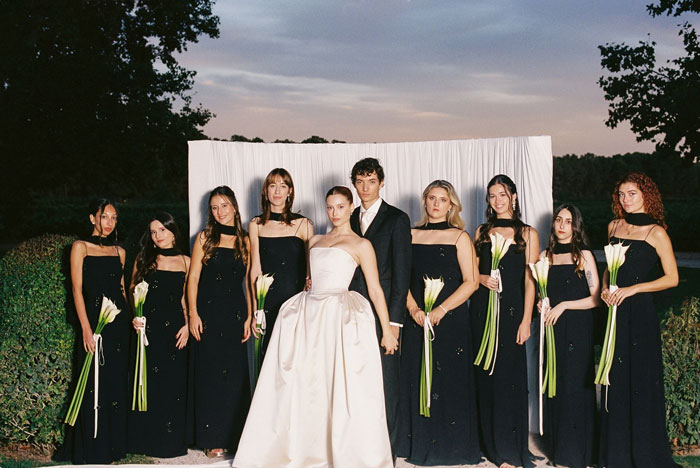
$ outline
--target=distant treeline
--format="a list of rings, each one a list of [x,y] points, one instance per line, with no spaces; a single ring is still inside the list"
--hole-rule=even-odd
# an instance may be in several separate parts
[[[555,200],[584,199],[609,200],[616,181],[625,174],[632,171],[640,171],[649,175],[657,184],[664,198],[697,198],[700,193],[700,164],[692,164],[677,158],[669,158],[647,153],[630,153],[608,157],[600,156],[589,153],[581,156],[567,154],[554,158],[553,171],[553,193]]]

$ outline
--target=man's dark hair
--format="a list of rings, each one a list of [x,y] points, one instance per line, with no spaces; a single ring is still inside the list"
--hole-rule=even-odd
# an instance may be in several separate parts
[[[360,160],[356,162],[352,169],[351,174],[351,181],[354,186],[356,179],[358,175],[364,176],[368,176],[375,172],[380,182],[384,181],[384,172],[382,167],[377,159],[369,157]]]

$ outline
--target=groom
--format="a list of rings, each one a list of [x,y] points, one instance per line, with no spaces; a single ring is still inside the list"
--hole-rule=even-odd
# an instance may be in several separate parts
[[[379,193],[384,184],[384,171],[376,158],[366,158],[357,162],[352,168],[351,179],[361,201],[361,207],[356,208],[350,218],[351,227],[355,233],[370,240],[375,251],[380,282],[387,304],[392,331],[398,339],[406,314],[406,301],[410,278],[411,264],[411,237],[409,216],[402,211],[388,204],[380,198]],[[398,441],[399,380],[399,353],[388,355],[382,353],[382,363],[386,413],[392,451],[395,460]],[[369,299],[366,282],[359,267],[353,279],[350,289],[358,292]],[[381,326],[376,319],[378,337],[381,341]]]

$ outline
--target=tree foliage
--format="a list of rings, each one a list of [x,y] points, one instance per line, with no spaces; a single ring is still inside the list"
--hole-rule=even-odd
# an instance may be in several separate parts
[[[599,46],[602,57],[601,64],[611,75],[601,77],[598,82],[609,104],[607,126],[614,128],[622,122],[629,122],[632,130],[637,136],[637,141],[654,141],[658,153],[664,155],[679,155],[685,160],[696,161],[700,159],[700,64],[700,39],[694,27],[687,21],[680,25],[679,35],[682,39],[685,55],[668,61],[662,66],[656,66],[656,43],[650,39],[639,42],[637,46],[609,43]],[[658,4],[649,4],[646,9],[653,16],[665,15],[679,16],[686,13],[700,13],[700,0],[659,0]]]
[[[4,164],[0,187],[8,195],[20,193],[38,196],[50,194],[82,195],[92,193],[118,192],[125,197],[150,193],[186,192],[186,141],[203,137],[200,129],[213,115],[207,110],[192,104],[191,91],[195,73],[178,65],[177,56],[202,35],[217,37],[219,20],[212,12],[212,0],[75,0],[0,0],[0,30],[3,36],[0,45],[0,149]]]

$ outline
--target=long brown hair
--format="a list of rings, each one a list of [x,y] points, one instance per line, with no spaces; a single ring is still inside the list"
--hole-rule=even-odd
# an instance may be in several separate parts
[[[509,204],[515,202],[512,219],[514,223],[514,239],[516,247],[516,251],[520,253],[525,250],[526,244],[523,234],[524,229],[527,225],[522,222],[521,215],[519,197],[515,197],[515,201],[512,196],[517,195],[517,189],[513,181],[506,175],[500,174],[493,177],[489,182],[487,186],[486,197],[486,215],[487,221],[479,227],[480,231],[479,235],[475,242],[475,248],[478,249],[484,244],[490,242],[489,232],[493,227],[498,216],[491,206],[489,200],[489,189],[493,186],[499,184],[503,186],[509,197]]]
[[[575,205],[569,204],[563,204],[555,209],[552,219],[552,222],[546,254],[551,264],[553,257],[553,249],[557,242],[555,223],[554,222],[562,210],[567,210],[571,213],[572,219],[572,237],[571,241],[572,249],[572,257],[576,272],[580,277],[585,271],[585,263],[582,252],[583,248],[588,248],[588,240],[584,230],[583,218],[580,211]]]
[[[247,264],[248,260],[248,251],[245,240],[248,234],[242,227],[241,219],[237,201],[234,192],[227,186],[219,186],[211,191],[208,200],[208,211],[207,222],[203,232],[205,239],[203,247],[204,255],[201,263],[206,264],[212,255],[214,250],[219,244],[221,237],[221,231],[218,224],[214,218],[211,209],[211,202],[214,196],[221,196],[227,198],[231,203],[234,209],[234,219],[235,237],[234,244],[236,252],[235,255]]]
[[[157,259],[158,251],[152,239],[150,226],[153,221],[159,221],[163,227],[172,233],[174,237],[174,247],[179,253],[183,253],[182,244],[182,240],[178,226],[171,214],[167,212],[159,212],[150,218],[145,230],[140,239],[140,250],[135,259],[136,267],[136,272],[133,281],[134,285],[140,283],[150,273],[156,270],[157,266]]]
[[[620,179],[616,184],[612,194],[612,209],[617,219],[624,218],[626,213],[619,200],[619,192],[620,186],[624,183],[632,183],[636,185],[642,194],[645,212],[650,216],[661,226],[665,229],[668,229],[664,216],[664,209],[659,190],[657,185],[650,177],[643,173],[639,172],[631,172]]]
[[[263,225],[269,220],[271,211],[271,204],[268,195],[268,189],[271,183],[275,183],[279,177],[284,184],[288,186],[290,191],[287,197],[282,215],[282,221],[288,225],[292,225],[292,207],[295,194],[293,181],[291,176],[287,170],[283,168],[275,168],[267,175],[262,187],[261,198],[262,215],[257,220],[257,224]]]

